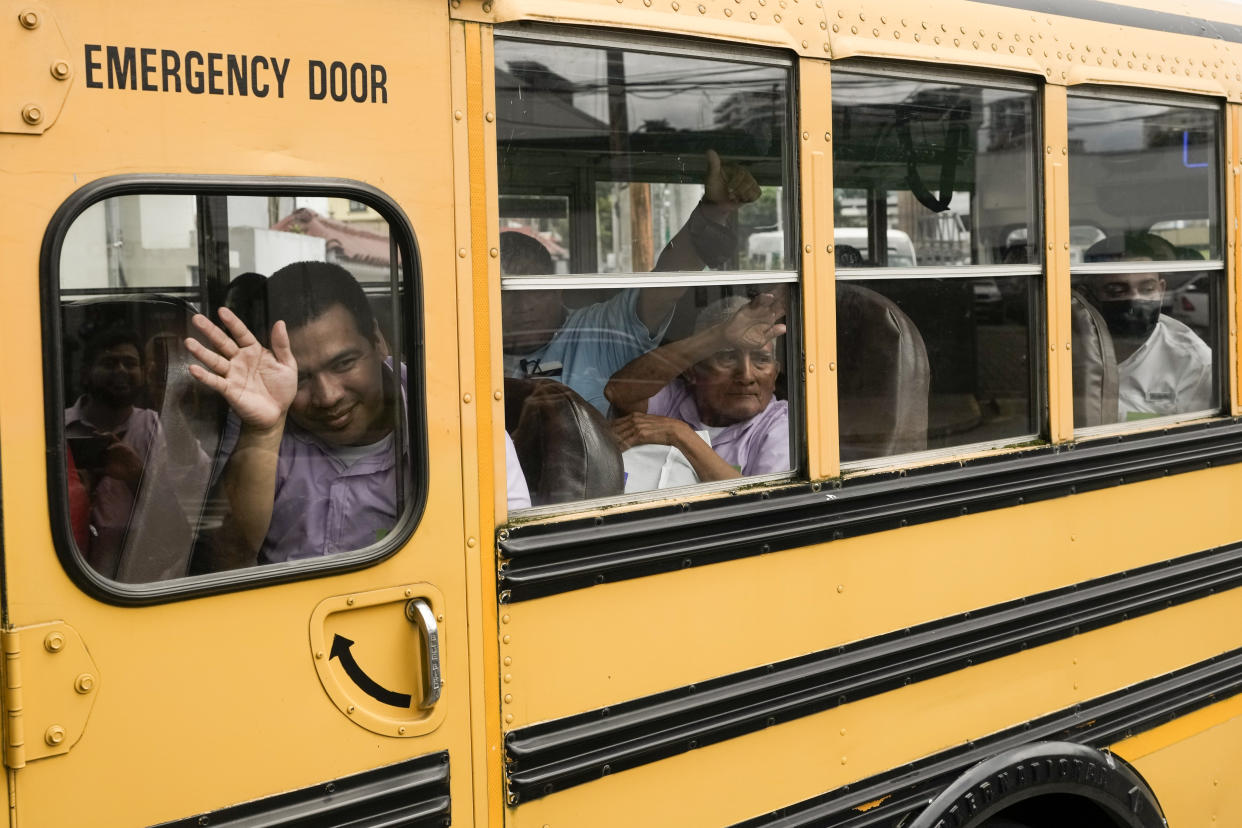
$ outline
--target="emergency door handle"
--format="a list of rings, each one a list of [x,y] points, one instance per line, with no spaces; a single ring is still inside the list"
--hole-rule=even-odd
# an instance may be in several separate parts
[[[438,624],[434,612],[426,600],[422,598],[414,598],[406,603],[406,617],[417,626],[419,630],[423,651],[426,655],[426,662],[423,674],[423,691],[417,706],[421,709],[430,709],[439,701],[442,685]]]

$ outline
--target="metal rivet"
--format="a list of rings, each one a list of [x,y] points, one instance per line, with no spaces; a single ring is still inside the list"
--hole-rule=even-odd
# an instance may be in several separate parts
[[[830,362],[829,365],[829,370],[831,371],[835,371],[835,362]]]
[[[511,616],[508,614],[504,614],[501,619],[502,623],[507,624],[511,622]]]
[[[803,140],[809,140],[809,132],[803,131],[802,136]]]
[[[485,13],[490,13],[493,6],[493,2],[485,2],[482,6],[482,11]]]
[[[511,703],[513,698],[511,694],[506,694],[503,699],[504,703],[508,704]]]
[[[512,679],[512,675],[508,673],[506,673],[503,678],[504,683],[511,683]]]
[[[503,660],[503,664],[506,666],[510,666],[512,663],[512,657],[508,656],[506,656]]]
[[[477,543],[476,539],[472,537],[467,539],[467,546],[471,548],[475,547]]]
[[[495,114],[491,112],[487,112],[484,117],[486,121],[490,123],[495,121]]]
[[[356,707],[353,705],[349,705],[347,708],[347,713],[352,715],[355,711]]]
[[[53,63],[50,68],[52,76],[58,80],[65,80],[69,78],[71,71],[69,63],[63,60],[60,60]]]
[[[351,606],[355,604],[355,598],[353,597],[348,597],[346,600],[347,605]]]
[[[503,396],[502,391],[496,390],[493,395],[495,400],[500,401]]]
[[[463,119],[463,112],[460,110],[454,110],[454,118],[459,121]]]
[[[44,647],[48,652],[55,653],[62,651],[65,645],[65,638],[63,634],[59,632],[51,632],[44,638]]]
[[[843,584],[839,584],[838,586],[837,584],[836,591],[839,593],[843,593],[845,588]]]
[[[58,746],[64,742],[65,738],[65,731],[63,727],[58,725],[53,725],[46,730],[45,735],[45,741],[48,745],[53,747]]]
[[[23,27],[29,30],[37,28],[40,24],[40,17],[37,11],[31,9],[27,9],[20,12],[18,16],[18,20]]]
[[[403,735],[407,732],[407,728],[404,726],[402,726],[398,728],[398,733],[399,735]]]
[[[512,723],[514,720],[514,716],[511,714],[507,714],[506,713],[505,718],[506,723]]]
[[[808,254],[812,253],[813,250],[812,245],[808,244],[804,247],[805,252]]]
[[[459,248],[458,253],[459,258],[465,258],[467,254],[466,248]]]
[[[509,635],[504,635],[502,638],[502,643],[507,644],[511,643],[511,636]]]
[[[77,693],[85,695],[93,691],[95,683],[94,676],[88,673],[83,673],[78,676],[74,686]]]
[[[472,400],[472,395],[468,393],[464,393],[462,398],[464,403],[469,404]]]
[[[322,660],[325,656],[325,653],[322,651],[317,651],[315,654],[315,658],[318,660]]]
[[[42,122],[43,118],[43,109],[37,104],[31,103],[25,105],[22,109],[22,117],[25,122],[30,125],[36,125]]]

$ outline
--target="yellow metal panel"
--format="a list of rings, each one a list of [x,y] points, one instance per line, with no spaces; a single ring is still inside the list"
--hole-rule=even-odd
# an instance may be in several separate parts
[[[1231,542],[1242,536],[1242,518],[1236,508],[1237,470],[1230,467],[1144,482],[703,567],[605,585],[507,606],[510,622],[502,626],[513,679],[505,688],[515,727],[596,708],[773,662]],[[1131,516],[1119,521],[1101,519],[1107,515]],[[1135,515],[1163,516],[1157,519],[1133,519]]]
[[[799,123],[804,137],[800,144],[802,154],[801,173],[802,206],[804,327],[803,332],[807,414],[806,418],[809,471],[812,480],[839,476],[838,418],[836,405],[835,264],[833,253],[833,190],[831,144],[831,87],[828,66],[820,62],[802,61],[799,66]]]
[[[75,78],[73,57],[80,52],[70,52],[53,9],[46,5],[19,0],[5,0],[0,6],[0,54],[5,56],[5,70],[0,80],[0,132],[33,135],[41,134],[56,122]]]
[[[754,817],[911,761],[1190,664],[1237,646],[1242,639],[1237,622],[1238,592],[1234,591],[1115,625],[906,687],[590,782],[516,807],[514,825],[556,828],[579,825],[582,813],[593,813],[592,828],[631,826],[719,826]],[[1236,758],[1227,777],[1227,759],[1220,762],[1222,784],[1238,782]],[[607,810],[594,809],[592,803],[609,802]],[[1208,825],[1192,821],[1172,825]]]
[[[1052,442],[1064,442],[1073,439],[1073,403],[1070,304],[1069,207],[1067,99],[1065,87],[1047,85],[1043,88],[1045,245],[1044,255],[1046,276],[1049,410],[1050,431]]]
[[[452,159],[454,149],[447,8],[442,5],[385,0],[352,7],[337,26],[303,7],[224,0],[187,24],[161,3],[139,0],[124,9],[86,2],[60,3],[55,10],[75,56],[89,43],[285,56],[291,61],[284,97],[198,95],[75,87],[54,127],[40,136],[0,135],[0,244],[5,252],[5,302],[0,304],[0,431],[9,622],[19,626],[59,618],[81,630],[106,682],[81,739],[69,754],[32,762],[14,775],[20,824],[59,826],[81,822],[82,801],[90,803],[93,826],[149,824],[304,786],[431,751],[451,750],[454,821],[472,823],[469,718],[461,461],[462,443],[457,343],[456,292],[452,274],[456,265]],[[426,340],[435,345],[425,369],[429,442],[427,508],[418,531],[403,551],[372,567],[313,580],[145,608],[112,607],[88,597],[69,581],[52,549],[46,475],[39,302],[39,245],[54,210],[78,187],[101,176],[129,172],[342,177],[368,182],[389,194],[408,215],[420,243]],[[433,733],[412,740],[379,736],[346,721],[320,686],[307,645],[307,623],[324,597],[414,582],[431,581],[446,596],[446,719]],[[308,98],[309,60],[363,61],[387,66],[389,103],[384,106]],[[117,782],[120,767],[126,779],[142,779],[143,797]]]
[[[469,580],[472,595],[470,632],[472,651],[476,656],[470,690],[473,728],[472,739],[476,772],[473,781],[476,813],[499,825],[504,801],[502,769],[497,761],[501,748],[499,673],[494,527],[506,512],[505,453],[494,448],[504,424],[503,379],[498,348],[499,290],[498,257],[494,253],[497,228],[494,115],[494,78],[491,27],[456,22],[451,29],[454,45],[461,50],[454,65],[455,172],[456,220],[459,252],[458,267],[459,314],[462,326],[461,388],[471,389],[479,404],[469,407],[472,416],[463,433],[474,433],[475,441],[463,441],[463,473],[474,479],[466,492],[467,510],[477,503],[467,529]]]
[[[808,58],[872,57],[987,68],[1040,76],[1057,85],[1105,84],[1185,91],[1242,100],[1242,45],[1209,37],[1201,38],[961,0],[891,0],[881,6],[869,0],[826,4],[805,0],[552,0],[451,0],[452,14],[457,18],[498,24],[526,20],[668,32],[789,48]],[[1238,9],[1215,3],[1211,19],[1236,24],[1242,20]]]
[[[1133,764],[1156,793],[1170,826],[1233,826],[1242,824],[1242,786],[1239,782],[1239,770],[1242,766],[1242,704],[1236,698],[1177,720],[1155,731],[1115,745],[1112,750]],[[1158,739],[1165,743],[1157,750],[1148,753],[1141,748]]]
[[[1238,223],[1242,220],[1242,105],[1228,104],[1225,111],[1226,197],[1226,215],[1222,223],[1227,241],[1225,289],[1228,333],[1228,366],[1230,411],[1235,416],[1242,412],[1242,361],[1238,353],[1239,342],[1238,338],[1239,320],[1239,297],[1242,293],[1239,282],[1242,277],[1242,231]]]

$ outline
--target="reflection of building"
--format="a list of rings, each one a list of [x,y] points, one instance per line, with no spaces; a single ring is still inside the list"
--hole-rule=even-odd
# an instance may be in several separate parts
[[[387,223],[377,211],[360,201],[341,199],[331,199],[328,203],[327,215],[332,219],[375,232],[384,232],[387,227]]]
[[[301,207],[271,226],[271,230],[287,234],[298,234],[324,240],[326,261],[339,264],[347,269],[360,281],[387,281],[389,277],[390,243],[388,235],[370,230],[357,223],[349,223],[326,217],[307,207]],[[383,227],[387,228],[387,224],[380,219]]]

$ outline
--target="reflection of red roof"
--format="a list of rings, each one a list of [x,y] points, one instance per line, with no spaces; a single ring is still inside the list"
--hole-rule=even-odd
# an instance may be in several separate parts
[[[534,238],[545,246],[554,259],[566,259],[570,256],[568,250],[563,246],[551,238],[549,234],[539,232],[526,226],[508,226],[501,228],[501,232],[514,232],[526,235]]]
[[[390,260],[390,243],[387,235],[359,228],[321,215],[311,209],[303,207],[296,210],[273,225],[271,229],[287,232],[298,233],[325,239],[327,248],[342,259],[362,263],[387,266]]]

